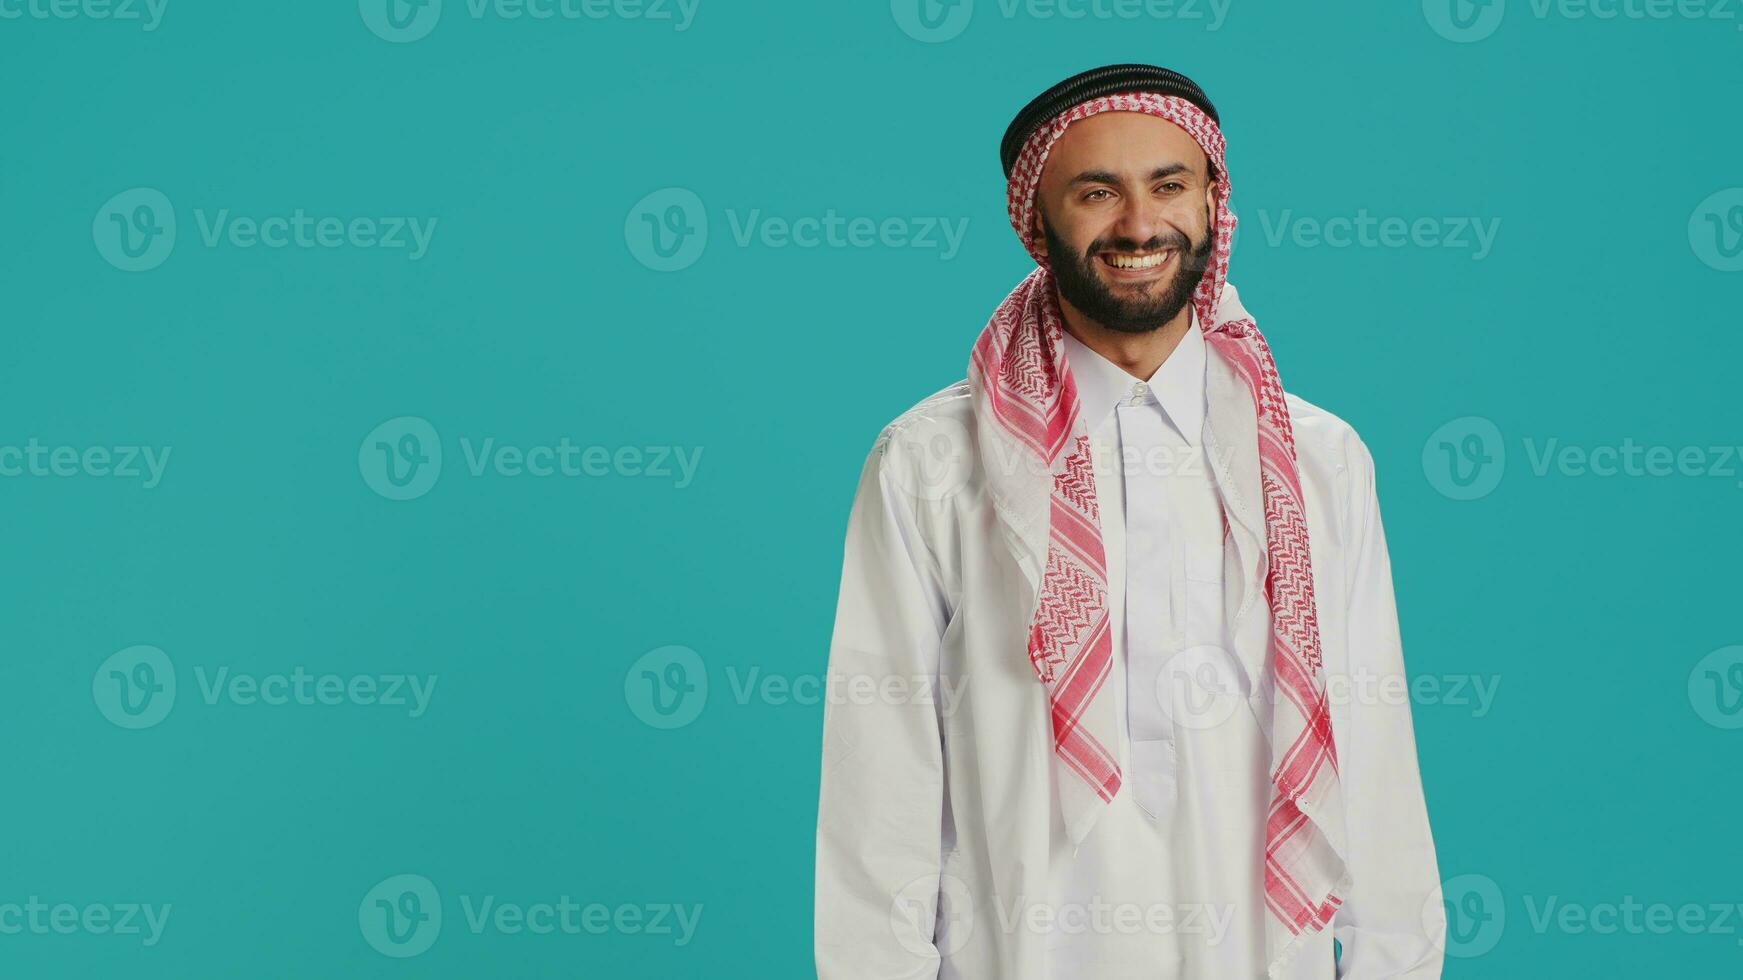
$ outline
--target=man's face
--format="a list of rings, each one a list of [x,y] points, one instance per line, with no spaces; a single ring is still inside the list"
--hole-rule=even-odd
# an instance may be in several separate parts
[[[1109,111],[1074,122],[1053,146],[1043,170],[1037,197],[1037,222],[1062,299],[1071,306],[1106,328],[1132,333],[1149,332],[1168,323],[1184,309],[1205,272],[1212,247],[1211,217],[1215,187],[1205,154],[1186,131],[1163,119],[1138,112]]]

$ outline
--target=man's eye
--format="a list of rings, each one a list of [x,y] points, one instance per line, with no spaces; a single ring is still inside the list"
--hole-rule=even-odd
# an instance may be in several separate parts
[[[1162,185],[1162,189],[1170,193],[1175,193],[1184,190],[1184,185],[1178,182],[1170,182]]]
[[[1105,189],[1096,189],[1087,193],[1084,198],[1087,201],[1092,201],[1103,200],[1111,196],[1111,192]]]

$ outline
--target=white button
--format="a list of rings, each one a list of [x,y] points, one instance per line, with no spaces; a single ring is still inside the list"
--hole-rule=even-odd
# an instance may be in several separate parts
[[[1149,392],[1147,384],[1141,381],[1134,384],[1131,395],[1131,405],[1139,405],[1143,404]]]

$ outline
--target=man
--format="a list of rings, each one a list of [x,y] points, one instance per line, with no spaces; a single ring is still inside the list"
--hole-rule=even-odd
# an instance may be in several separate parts
[[[996,310],[972,351],[968,379],[925,400],[886,428],[866,463],[849,522],[840,603],[831,650],[817,849],[816,958],[820,980],[1211,978],[1439,978],[1444,926],[1435,856],[1418,773],[1409,705],[1372,692],[1405,672],[1369,451],[1344,421],[1283,391],[1267,344],[1227,278],[1234,221],[1219,115],[1197,84],[1165,68],[1121,64],[1076,75],[1041,94],[1013,120],[1001,146],[1012,226],[1039,265]]]

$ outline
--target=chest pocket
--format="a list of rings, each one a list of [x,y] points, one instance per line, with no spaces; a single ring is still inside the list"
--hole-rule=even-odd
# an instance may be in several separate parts
[[[1224,607],[1224,519],[1220,500],[1208,471],[1203,448],[1196,447],[1189,472],[1198,476],[1175,480],[1171,492],[1174,521],[1176,605],[1179,614],[1178,637],[1186,645],[1224,643],[1227,619]]]

